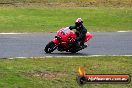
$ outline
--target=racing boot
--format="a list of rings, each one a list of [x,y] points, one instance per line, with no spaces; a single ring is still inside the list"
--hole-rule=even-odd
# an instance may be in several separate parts
[[[87,45],[80,46],[83,48],[81,49],[83,49],[87,47]]]
[[[85,44],[81,42],[80,44],[80,48],[83,49],[87,47],[87,45],[85,45]]]

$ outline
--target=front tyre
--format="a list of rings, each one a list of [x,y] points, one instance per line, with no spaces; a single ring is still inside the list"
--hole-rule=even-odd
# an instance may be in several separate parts
[[[56,48],[57,46],[53,43],[55,42],[49,42],[46,46],[44,50],[46,53],[50,53],[54,51]]]

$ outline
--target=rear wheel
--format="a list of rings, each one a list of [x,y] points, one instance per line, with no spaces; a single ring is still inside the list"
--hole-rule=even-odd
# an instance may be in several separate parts
[[[76,53],[78,51],[69,51],[72,53]]]
[[[56,48],[57,46],[53,43],[55,42],[49,42],[46,46],[44,50],[46,53],[50,53],[54,51]]]
[[[72,50],[74,49],[70,50],[71,53],[76,53],[78,51],[76,49]]]

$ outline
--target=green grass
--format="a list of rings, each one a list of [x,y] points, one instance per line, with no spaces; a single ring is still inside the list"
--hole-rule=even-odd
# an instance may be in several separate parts
[[[77,57],[79,58],[45,58],[21,59],[11,59],[13,60],[5,59],[0,59],[0,88],[81,88],[76,82],[76,77],[78,74],[78,68],[81,64],[83,66],[86,71],[87,74],[128,74],[132,75],[132,57],[85,57],[81,58]],[[81,87],[85,88],[132,88],[132,83],[128,84],[87,84]],[[49,72],[52,76],[54,72],[63,74],[62,75],[54,77],[50,77],[49,75],[44,75],[45,72]]]
[[[63,8],[65,7],[59,8],[50,8],[46,7],[44,8],[40,8],[28,7],[30,8],[24,7],[0,7],[0,32],[55,32],[60,28],[72,25],[74,25],[74,20],[79,17],[80,17],[84,20],[84,24],[88,30],[89,31],[95,32],[98,31],[116,31],[123,30],[127,31],[127,30],[131,31],[132,29],[132,9],[130,8],[116,8],[104,7],[100,8],[96,7],[91,8],[85,7],[87,8],[82,7],[74,8]]]

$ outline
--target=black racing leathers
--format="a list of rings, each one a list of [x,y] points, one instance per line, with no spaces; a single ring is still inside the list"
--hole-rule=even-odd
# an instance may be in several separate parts
[[[83,46],[84,45],[84,41],[87,31],[87,30],[82,24],[80,27],[74,26],[70,26],[69,28],[70,30],[75,29],[76,29],[76,33],[77,37],[76,41],[80,42],[80,45]]]

